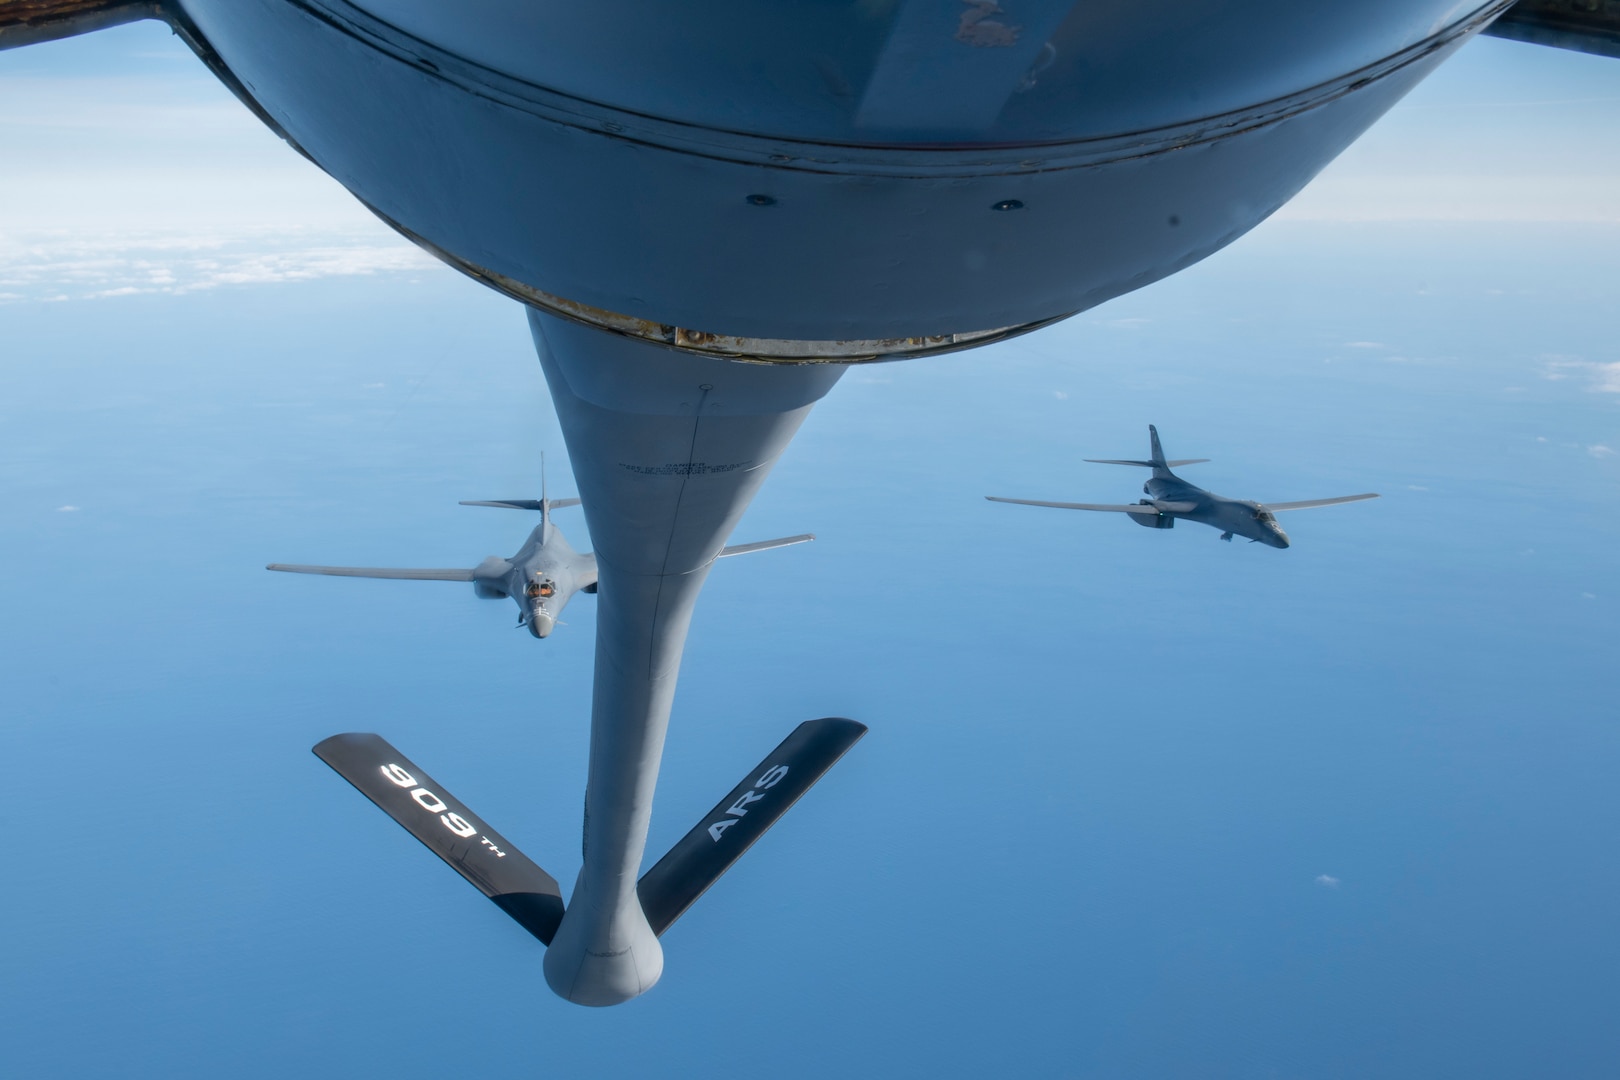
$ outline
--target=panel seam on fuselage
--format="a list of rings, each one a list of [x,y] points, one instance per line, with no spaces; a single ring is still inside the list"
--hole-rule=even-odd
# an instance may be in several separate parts
[[[669,574],[668,567],[670,554],[679,524],[685,490],[690,481],[699,429],[709,389],[700,387],[700,395],[695,410],[687,456],[680,475],[680,482],[659,573],[659,585],[654,607],[652,624],[656,632],[662,607],[663,591]],[[653,667],[654,659],[652,646],[650,640],[646,660],[649,679],[654,675]]]

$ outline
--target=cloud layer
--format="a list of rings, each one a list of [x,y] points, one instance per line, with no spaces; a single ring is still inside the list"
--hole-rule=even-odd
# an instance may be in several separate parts
[[[0,303],[83,300],[142,294],[182,294],[224,286],[306,281],[327,277],[399,273],[419,274],[443,269],[439,263],[420,250],[377,229],[318,231],[267,229],[196,233],[160,231],[110,233],[51,231],[0,233]]]
[[[1576,357],[1546,355],[1541,358],[1543,378],[1554,381],[1564,380],[1573,376],[1582,377],[1588,380],[1588,388],[1594,392],[1607,393],[1620,393],[1620,362],[1595,362]]]

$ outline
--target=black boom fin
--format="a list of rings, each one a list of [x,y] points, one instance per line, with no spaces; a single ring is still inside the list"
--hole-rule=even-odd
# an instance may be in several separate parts
[[[692,830],[638,881],[637,892],[652,931],[661,936],[684,912],[869,730],[864,724],[845,718],[826,718],[803,722]]]
[[[315,754],[544,944],[549,945],[563,916],[564,905],[557,881],[484,823],[429,776],[377,734],[349,733],[330,737],[312,748]]]

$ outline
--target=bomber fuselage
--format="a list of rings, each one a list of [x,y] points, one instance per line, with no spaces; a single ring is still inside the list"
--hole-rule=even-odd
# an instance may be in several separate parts
[[[535,638],[545,638],[550,634],[565,607],[578,591],[595,591],[597,580],[596,560],[593,554],[576,552],[548,518],[534,529],[520,550],[508,560],[491,555],[474,570],[474,589],[481,598],[510,597],[519,607],[519,621]]]
[[[1169,516],[1205,524],[1218,529],[1226,536],[1239,536],[1277,548],[1288,548],[1290,543],[1288,536],[1279,526],[1273,514],[1261,504],[1253,501],[1227,498],[1198,487],[1173,475],[1151,478],[1144,485],[1143,492],[1156,502],[1186,504],[1192,504],[1193,509],[1172,511]]]

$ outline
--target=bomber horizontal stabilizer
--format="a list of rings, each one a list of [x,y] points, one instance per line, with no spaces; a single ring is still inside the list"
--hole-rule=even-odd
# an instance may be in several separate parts
[[[543,509],[542,500],[462,500],[458,505],[517,509],[539,511]],[[549,508],[555,510],[580,505],[582,500],[578,498],[566,498],[564,499],[549,500]]]
[[[1161,502],[1130,504],[1090,504],[1032,500],[985,496],[988,501],[1057,508],[1126,513],[1144,516],[1156,516],[1162,513],[1185,513],[1196,509],[1196,503],[1159,501]]]
[[[1162,462],[1147,460],[1121,459],[1082,459],[1089,463],[1097,463],[1154,468],[1160,467],[1171,468],[1200,463],[1207,463],[1212,459],[1179,459]]]
[[[868,731],[866,725],[846,718],[826,718],[803,722],[692,830],[638,881],[637,892],[652,931],[661,936],[700,896]]]
[[[794,536],[730,546],[723,548],[716,557],[721,558],[744,554],[813,541],[815,538],[813,534],[800,534]]]
[[[337,734],[317,744],[312,751],[545,945],[551,942],[564,913],[564,905],[557,881],[488,826],[379,735],[367,733]]]
[[[474,569],[391,568],[340,567],[291,564],[267,564],[266,570],[294,573],[368,578],[414,580],[473,581]]]
[[[1376,493],[1365,493],[1354,495],[1322,499],[1260,504],[1267,510],[1275,512],[1304,509],[1359,501],[1381,497]]]

